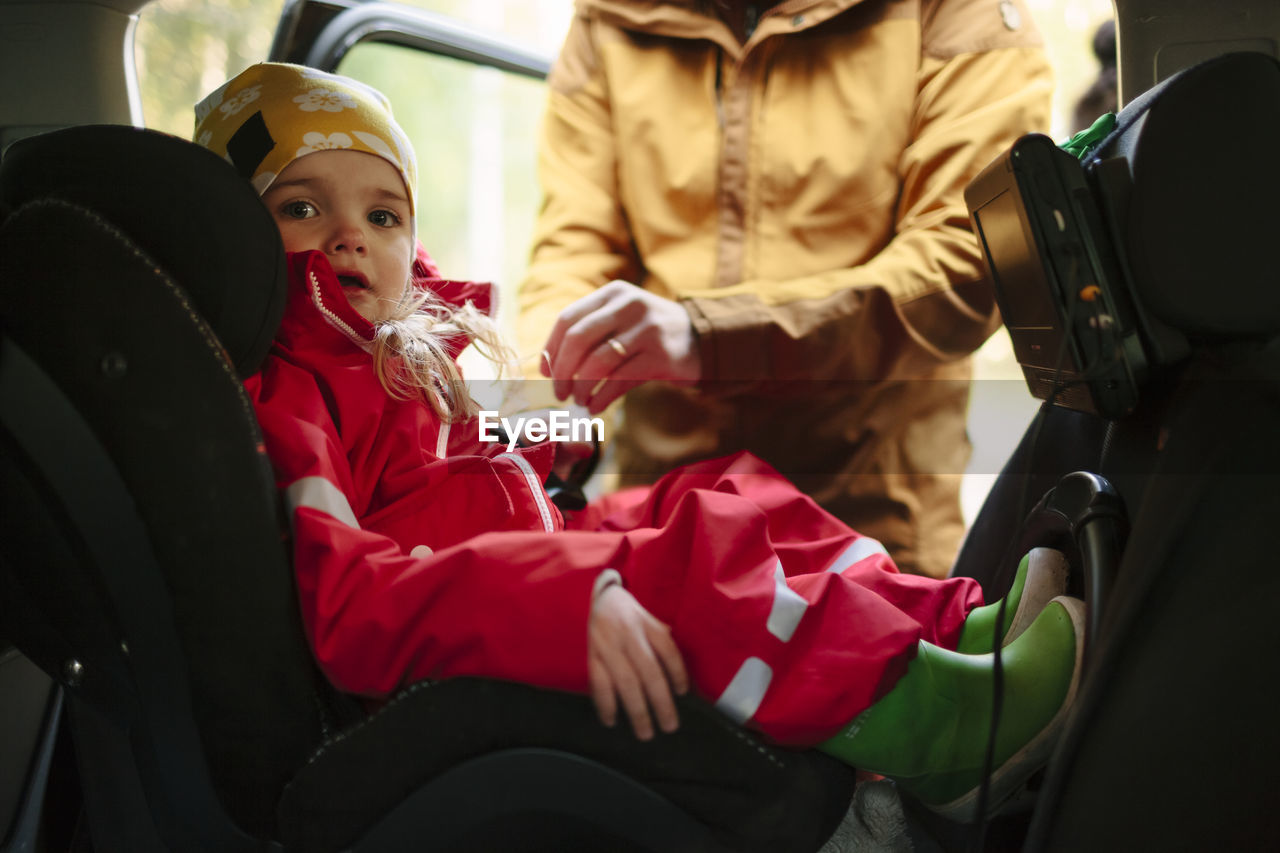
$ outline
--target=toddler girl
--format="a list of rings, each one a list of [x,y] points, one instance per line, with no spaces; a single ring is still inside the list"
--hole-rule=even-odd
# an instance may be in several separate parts
[[[505,679],[591,694],[603,723],[613,725],[620,707],[641,739],[678,727],[673,695],[693,688],[734,720],[784,744],[819,747],[855,766],[894,777],[929,805],[955,818],[971,817],[990,723],[993,644],[1008,643],[1003,651],[1005,692],[991,789],[997,803],[1046,759],[1075,688],[1081,651],[1082,604],[1056,596],[1064,586],[1060,556],[1038,551],[1024,559],[1001,626],[971,579],[934,580],[898,573],[880,544],[845,527],[758,460],[746,455],[704,462],[672,473],[649,490],[599,502],[567,524],[541,488],[554,458],[551,443],[508,452],[503,444],[483,444],[454,357],[471,340],[500,357],[487,286],[442,279],[414,236],[418,196],[414,153],[381,94],[352,80],[292,65],[259,64],[231,80],[197,107],[196,140],[229,160],[260,194],[279,227],[288,258],[289,300],[273,351],[247,385],[292,523],[294,564],[305,629],[319,665],[339,689],[369,697],[385,697],[411,681],[467,675]]]

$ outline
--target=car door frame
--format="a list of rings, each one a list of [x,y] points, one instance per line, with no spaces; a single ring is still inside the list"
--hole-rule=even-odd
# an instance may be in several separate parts
[[[377,42],[398,45],[538,80],[545,80],[551,67],[551,58],[538,51],[478,30],[446,16],[389,2],[339,2],[316,0],[288,0],[283,9],[269,56],[272,61],[293,62],[332,72],[355,46],[364,42]]]

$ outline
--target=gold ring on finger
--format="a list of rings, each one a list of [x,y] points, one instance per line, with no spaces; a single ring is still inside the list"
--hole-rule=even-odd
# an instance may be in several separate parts
[[[622,343],[615,338],[611,337],[607,340],[608,345],[622,358],[626,358],[628,354],[626,349]]]

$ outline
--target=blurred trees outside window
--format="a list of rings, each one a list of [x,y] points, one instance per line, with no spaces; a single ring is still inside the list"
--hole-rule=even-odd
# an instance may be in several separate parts
[[[280,0],[155,0],[141,11],[135,39],[135,53],[145,126],[189,138],[193,129],[193,106],[199,99],[245,68],[266,58],[283,4]]]

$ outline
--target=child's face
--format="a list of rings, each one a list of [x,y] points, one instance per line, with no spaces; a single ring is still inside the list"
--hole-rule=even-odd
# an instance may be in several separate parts
[[[415,243],[407,194],[399,174],[389,162],[374,155],[356,151],[331,150],[308,154],[293,161],[262,196],[278,226],[287,252],[318,250],[327,256],[350,304],[365,318],[374,323],[389,318],[408,284]]]

